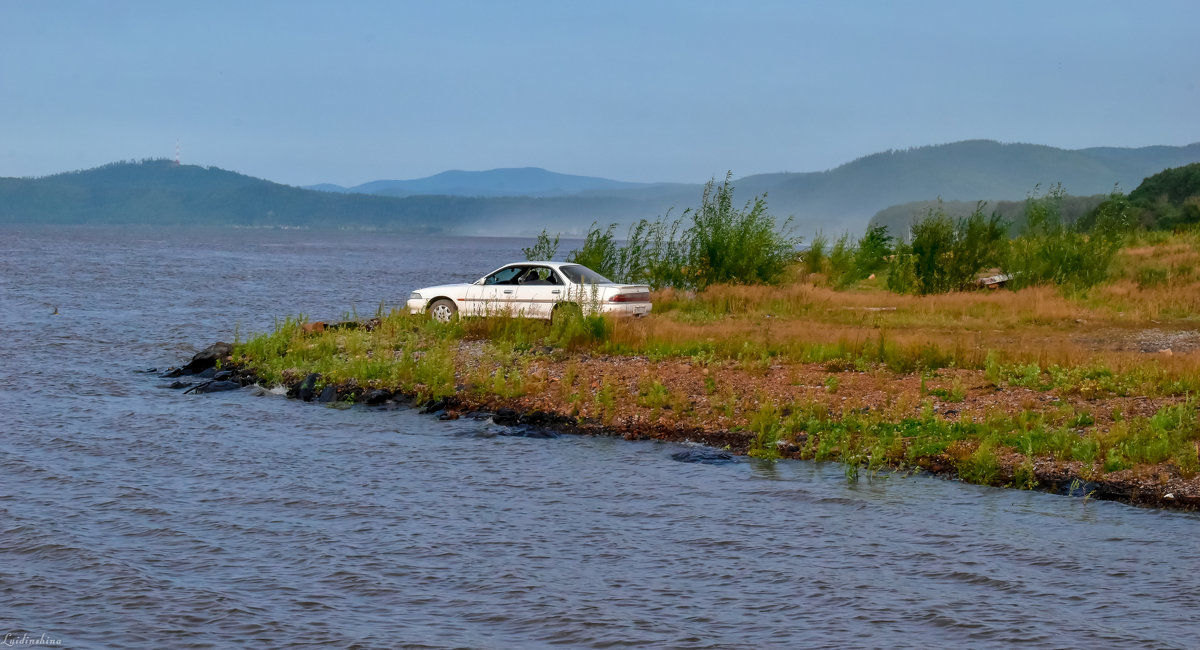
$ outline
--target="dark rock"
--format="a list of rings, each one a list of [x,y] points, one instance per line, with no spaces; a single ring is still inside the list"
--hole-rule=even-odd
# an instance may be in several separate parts
[[[166,388],[173,389],[179,389],[186,388],[192,385],[194,382],[177,380],[166,386]]]
[[[337,398],[337,387],[332,384],[327,384],[324,388],[317,399],[318,402],[323,403],[327,403],[335,401]]]
[[[135,371],[136,372],[146,374],[159,372],[157,368],[147,368],[147,369]]]
[[[565,415],[553,413],[548,413],[540,411],[532,411],[532,412],[521,415],[519,419],[519,423],[533,426],[552,427],[570,426],[576,424],[575,418]]]
[[[175,378],[180,377],[183,373],[182,368],[171,368],[159,375],[160,378]]]
[[[214,373],[212,378],[219,381],[232,380],[234,375],[233,371],[225,370]]]
[[[443,411],[436,417],[440,420],[444,421],[455,420],[459,419],[459,414]]]
[[[514,409],[504,408],[497,411],[492,417],[493,422],[498,425],[507,426],[514,426],[519,424],[520,416]]]
[[[319,373],[309,373],[301,383],[297,391],[297,397],[303,401],[312,401],[314,396],[316,383],[320,378]]]
[[[539,426],[543,426],[549,423],[550,417],[545,413],[541,411],[534,411],[523,414],[519,417],[519,423]]]
[[[387,401],[392,397],[392,393],[390,391],[381,389],[376,389],[366,392],[361,399],[362,403],[372,406],[382,404]]]
[[[446,409],[447,405],[447,400],[443,397],[442,399],[434,400],[427,403],[420,411],[421,414],[433,414]]]
[[[198,394],[220,392],[240,389],[241,385],[235,382],[227,381],[214,381],[210,380],[199,384],[192,388],[188,389],[185,393],[194,393]]]
[[[194,375],[198,378],[205,379],[214,379],[216,374],[215,368],[210,367]]]
[[[713,465],[724,464],[735,462],[734,456],[726,451],[704,448],[697,448],[676,452],[671,454],[671,459],[680,462],[707,464]]]
[[[182,368],[182,372],[186,374],[196,374],[215,366],[218,360],[222,359],[230,355],[232,351],[232,345],[222,342],[218,342],[193,356],[192,360]]]

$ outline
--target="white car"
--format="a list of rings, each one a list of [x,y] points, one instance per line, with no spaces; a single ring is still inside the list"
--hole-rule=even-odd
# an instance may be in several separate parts
[[[428,313],[434,319],[447,322],[459,316],[510,315],[550,319],[566,305],[577,305],[586,315],[595,313],[641,316],[651,313],[650,288],[644,285],[625,285],[615,283],[582,265],[563,262],[534,261],[508,264],[472,283],[448,284],[419,289],[410,295],[406,305],[412,314]]]

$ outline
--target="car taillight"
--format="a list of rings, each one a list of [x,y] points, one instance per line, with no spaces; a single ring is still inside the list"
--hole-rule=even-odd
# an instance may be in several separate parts
[[[635,293],[619,293],[613,296],[608,300],[611,302],[650,302],[650,296],[649,292],[637,292]]]

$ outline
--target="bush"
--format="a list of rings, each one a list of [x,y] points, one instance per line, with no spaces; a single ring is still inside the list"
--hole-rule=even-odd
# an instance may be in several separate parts
[[[802,261],[806,272],[811,274],[823,272],[828,257],[826,249],[828,245],[828,240],[824,234],[818,232],[812,241],[808,249],[802,253]]]
[[[998,213],[986,218],[983,213],[984,203],[980,202],[970,216],[955,221],[946,215],[943,209],[930,210],[926,217],[913,225],[911,233],[911,242],[898,244],[889,267],[888,288],[893,291],[925,295],[963,289],[971,286],[979,273],[1002,262],[1007,241],[1007,229]]]
[[[853,272],[854,250],[849,241],[849,233],[844,233],[834,244],[828,255],[829,277],[830,283],[839,288],[847,286],[853,282]]]
[[[869,228],[864,235],[858,242],[854,258],[854,273],[856,280],[865,278],[887,266],[889,257],[892,255],[894,238],[888,234],[888,228],[885,224],[873,228]]]
[[[656,289],[668,286],[689,289],[701,289],[717,283],[749,284],[778,282],[794,259],[801,238],[792,236],[790,218],[777,230],[775,219],[767,213],[765,196],[756,197],[739,210],[733,207],[731,173],[720,187],[710,180],[705,187],[700,208],[686,210],[680,218],[672,222],[666,217],[654,222],[642,220],[632,226],[625,246],[618,246],[613,235],[616,223],[603,230],[593,222],[581,248],[570,252],[567,260],[586,266],[615,281],[646,284]],[[691,224],[680,232],[690,215]]]
[[[694,287],[700,289],[712,284],[725,283],[772,283],[779,279],[795,257],[800,238],[791,236],[791,219],[786,220],[780,232],[776,230],[775,219],[767,213],[765,195],[756,197],[739,210],[733,207],[731,173],[727,173],[724,183],[718,187],[711,179],[705,187],[700,208],[692,213],[692,225],[687,231],[688,266]]]
[[[537,238],[535,245],[529,248],[523,248],[522,251],[528,261],[550,261],[556,255],[560,237],[556,234],[552,241],[549,237],[547,232],[544,228]]]
[[[1061,186],[1055,186],[1043,197],[1031,196],[1026,203],[1027,222],[1022,234],[1012,242],[1011,251],[1005,269],[1014,276],[1008,285],[1013,288],[1045,284],[1051,284],[1078,289],[1094,286],[1108,277],[1110,268],[1132,225],[1128,202],[1116,191],[1092,213],[1072,226],[1064,224],[1059,207],[1063,196]]]
[[[613,234],[616,224],[610,224],[606,230],[601,230],[594,221],[586,236],[584,244],[581,248],[570,251],[567,257],[567,261],[585,266],[608,278],[616,280],[620,276],[619,259],[619,248],[616,243]]]

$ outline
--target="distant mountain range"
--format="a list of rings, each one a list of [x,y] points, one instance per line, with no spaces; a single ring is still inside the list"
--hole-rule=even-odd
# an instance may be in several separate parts
[[[703,184],[631,183],[524,168],[469,172],[456,171],[408,181],[377,181],[350,188],[326,185],[303,188],[291,187],[213,167],[177,166],[163,159],[109,164],[95,169],[37,178],[0,178],[0,223],[212,224],[273,227],[358,228],[496,235],[525,235],[545,229],[571,234],[582,234],[593,221],[630,223],[642,218],[658,218],[673,208],[672,216],[698,204]],[[824,172],[764,174],[734,180],[739,201],[766,192],[770,212],[781,218],[794,215],[799,233],[860,231],[872,216],[890,206],[939,198],[949,201],[1020,201],[1037,187],[1061,183],[1070,195],[1109,193],[1115,185],[1131,191],[1146,177],[1167,168],[1200,161],[1200,145],[1066,150],[1046,146],[977,140],[873,154]]]
[[[580,194],[596,191],[640,189],[664,185],[660,184],[625,182],[596,177],[562,174],[535,167],[503,168],[484,171],[451,170],[424,178],[409,180],[378,180],[347,188],[332,184],[309,185],[305,189],[344,193],[360,193],[390,196],[439,195],[483,197],[544,197]]]

